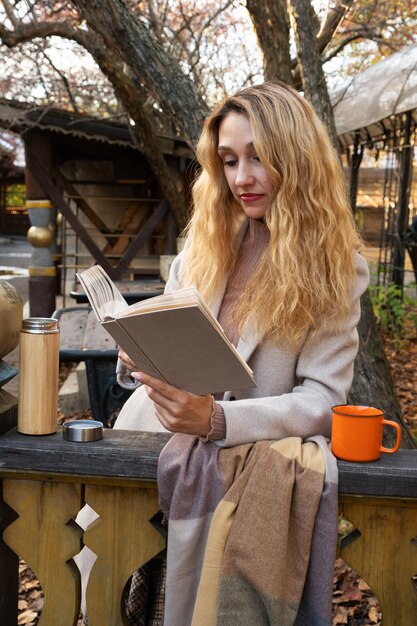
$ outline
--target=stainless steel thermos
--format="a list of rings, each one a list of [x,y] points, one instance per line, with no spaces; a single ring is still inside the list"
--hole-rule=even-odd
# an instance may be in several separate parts
[[[20,333],[19,350],[19,383],[18,416],[17,430],[21,433],[33,435],[45,435],[54,433],[57,429],[57,417],[59,370],[59,352],[60,340],[58,319],[34,317],[23,320]]]

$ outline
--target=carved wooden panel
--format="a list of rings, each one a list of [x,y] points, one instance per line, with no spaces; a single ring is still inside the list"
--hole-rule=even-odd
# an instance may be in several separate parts
[[[64,625],[62,620],[64,615],[66,624],[75,626],[78,620],[80,601],[80,587],[78,574],[71,564],[71,559],[81,549],[81,531],[73,521],[80,507],[81,497],[81,486],[69,483],[52,483],[22,480],[3,480],[3,500],[18,513],[19,518],[6,528],[3,535],[4,542],[29,565],[39,580],[45,595],[39,626]]]
[[[415,626],[417,619],[417,593],[413,579],[417,573],[417,502],[405,499],[368,498],[349,496],[340,496],[342,514],[353,524],[356,530],[356,538],[350,542],[346,542],[339,552],[341,556],[369,585],[381,604],[384,626]]]
[[[124,488],[87,485],[85,496],[86,502],[102,517],[85,532],[85,543],[97,556],[91,572],[87,588],[87,613],[89,626],[122,626],[121,603],[122,593],[128,578],[135,570],[164,549],[165,540],[149,521],[159,510],[156,489]]]
[[[4,542],[31,567],[41,585],[45,595],[39,626],[50,626],[54,624],[73,626],[77,624],[80,607],[80,575],[72,559],[82,549],[83,542],[98,556],[91,571],[87,589],[87,613],[89,626],[122,626],[125,622],[122,616],[121,601],[124,588],[128,579],[135,570],[165,548],[165,540],[150,522],[159,509],[156,487],[113,487],[36,481],[5,479],[3,483],[3,500],[20,516],[6,527],[3,534]],[[84,501],[82,491],[85,489],[85,500],[100,517],[84,533],[74,520]]]

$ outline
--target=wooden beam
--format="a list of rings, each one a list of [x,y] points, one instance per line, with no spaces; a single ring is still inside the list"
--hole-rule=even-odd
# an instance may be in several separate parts
[[[97,215],[84,198],[80,198],[76,197],[75,201],[78,206],[93,224],[100,232],[102,235],[109,230],[108,226],[104,222],[99,215]],[[56,170],[55,173],[57,179],[69,196],[70,195],[74,196],[79,193],[73,186],[71,182],[66,179],[60,172]]]
[[[339,500],[342,514],[359,532],[354,540],[341,547],[340,555],[355,572],[364,579],[380,602],[384,626],[415,626],[417,612],[417,593],[411,581],[417,572],[417,548],[414,544],[416,533],[417,503],[416,499],[375,498],[359,496],[341,496]]]
[[[120,277],[127,268],[129,264],[139,251],[140,249],[153,232],[155,228],[169,210],[168,204],[163,199],[149,219],[140,230],[136,237],[134,238],[126,252],[116,266],[116,269]]]
[[[168,433],[153,433],[106,429],[101,440],[82,445],[63,440],[62,427],[58,426],[57,433],[44,437],[27,435],[23,436],[14,429],[0,437],[0,456],[2,463],[0,470],[0,477],[29,478],[65,482],[79,482],[82,475],[84,483],[115,485],[126,484],[140,487],[144,481],[155,481],[159,454],[172,435]],[[155,488],[154,482],[148,486]]]
[[[41,186],[53,204],[55,208],[59,209],[96,261],[101,264],[112,279],[117,279],[119,274],[96,244],[73,212],[60,191],[45,172],[33,153],[28,151],[26,155],[28,168]]]
[[[112,241],[109,241],[104,250],[106,254],[122,255],[129,245],[130,238],[125,232],[137,211],[140,207],[140,200],[139,200],[129,204],[122,217],[114,230],[116,236],[112,237]],[[144,216],[140,223],[141,226]],[[148,206],[146,210],[150,210]]]
[[[138,484],[142,481],[156,481],[158,457],[163,448],[172,436],[172,433],[156,433],[105,429],[103,439],[85,444],[74,444],[63,439],[62,427],[58,426],[57,433],[44,437],[26,435],[22,436],[14,428],[0,437],[0,456],[2,463],[0,470],[0,477],[26,478],[37,474],[40,479],[75,482],[81,477],[89,477],[89,483],[102,484],[104,479],[107,485],[128,484]],[[382,454],[378,461],[366,463],[357,463],[338,460],[339,480],[339,494],[346,496],[358,495],[364,498],[375,497],[404,499],[408,497],[417,501],[417,450],[400,449],[396,454]]]

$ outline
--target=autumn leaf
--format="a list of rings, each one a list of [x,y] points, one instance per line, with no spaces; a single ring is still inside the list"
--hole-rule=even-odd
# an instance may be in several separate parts
[[[333,626],[337,626],[341,625],[349,623],[348,622],[348,615],[347,610],[345,607],[337,606],[333,614],[332,623]]]
[[[34,611],[30,610],[26,610],[19,614],[17,622],[18,625],[26,625],[31,623],[38,618],[38,613]]]
[[[368,615],[369,619],[372,624],[378,624],[381,618],[381,614],[380,613],[377,609],[376,607],[371,607],[368,613]]]

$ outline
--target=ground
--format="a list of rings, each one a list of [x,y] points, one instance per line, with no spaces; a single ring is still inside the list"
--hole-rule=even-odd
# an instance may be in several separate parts
[[[412,328],[413,322],[409,322],[409,331],[406,336],[401,339],[396,339],[391,337],[385,332],[385,351],[390,364],[393,377],[396,394],[399,400],[405,421],[409,427],[415,443],[417,447],[417,348],[416,327],[414,321],[414,329]],[[417,315],[417,306],[415,306],[415,312]]]

